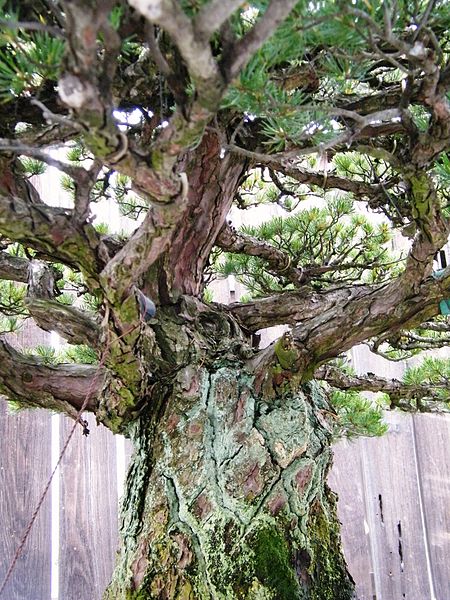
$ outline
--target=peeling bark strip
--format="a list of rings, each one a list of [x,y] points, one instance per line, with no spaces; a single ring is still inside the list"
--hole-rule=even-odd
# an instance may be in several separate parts
[[[186,156],[184,167],[190,180],[186,211],[173,238],[169,249],[166,270],[166,279],[176,294],[200,295],[203,284],[203,273],[216,238],[231,207],[234,196],[247,166],[247,161],[230,156],[222,157],[218,136],[214,133],[206,132],[199,147]]]
[[[308,391],[285,395],[280,405],[265,397],[255,395],[252,379],[235,364],[213,370],[187,368],[179,374],[173,389],[158,400],[162,412],[157,423],[146,417],[137,422],[133,435],[136,452],[127,483],[128,489],[123,509],[122,526],[125,537],[118,569],[104,599],[118,600],[130,597],[162,599],[177,598],[228,600],[263,597],[292,600],[302,597],[326,600],[347,600],[352,597],[352,584],[339,551],[338,527],[334,498],[324,480],[331,462],[330,432],[323,417],[317,427],[318,414],[327,403],[314,386]]]

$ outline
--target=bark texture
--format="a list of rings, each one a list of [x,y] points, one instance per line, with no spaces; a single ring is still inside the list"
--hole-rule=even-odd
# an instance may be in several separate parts
[[[105,600],[134,599],[211,599],[348,600],[353,597],[353,585],[340,550],[339,526],[335,511],[335,497],[326,486],[325,479],[331,462],[329,408],[318,388],[312,383],[296,394],[287,389],[276,395],[256,388],[252,377],[238,364],[218,364],[212,369],[188,367],[180,370],[173,386],[160,389],[152,414],[142,415],[132,433],[136,452],[129,472],[122,514],[123,547],[114,579],[105,595]]]
[[[405,391],[399,382],[334,376],[328,363],[354,345],[375,337],[374,347],[395,338],[438,315],[441,301],[450,297],[450,266],[433,275],[433,259],[448,240],[448,170],[441,154],[450,148],[450,67],[445,62],[447,23],[431,2],[385,9],[382,16],[352,3],[316,3],[311,7],[296,0],[180,2],[173,0],[63,0],[59,2],[21,1],[13,29],[43,30],[65,40],[64,56],[55,70],[39,69],[53,46],[37,43],[43,60],[27,57],[31,41],[6,40],[0,60],[5,75],[17,64],[17,79],[0,81],[0,278],[28,284],[26,308],[41,328],[57,331],[73,344],[87,344],[97,352],[100,367],[52,365],[20,353],[0,339],[0,390],[20,406],[45,406],[80,419],[79,408],[85,404],[110,431],[128,434],[136,444],[123,507],[123,544],[118,566],[105,599],[220,600],[350,600],[354,588],[341,554],[334,498],[324,483],[331,459],[330,443],[335,415],[311,379],[316,372],[345,389],[383,389],[395,403]],[[283,200],[332,189],[344,192],[382,213],[412,241],[401,272],[361,283],[350,274],[324,288],[319,278],[343,265],[333,259],[337,249],[323,250],[323,234],[304,232],[315,259],[302,265],[295,238],[254,237],[234,231],[226,221],[231,206]],[[216,247],[264,260],[268,274],[280,279],[280,293],[227,307],[201,300]],[[120,195],[118,174],[126,197],[130,185],[146,214],[137,229],[125,240],[100,234],[92,223],[90,204],[103,196]],[[73,208],[52,207],[26,175],[37,170],[18,157],[36,158],[66,174],[73,181]],[[80,293],[89,292],[95,301],[95,315],[58,303],[55,282],[62,265],[81,274]],[[275,324],[293,326],[268,348],[260,351],[252,345],[252,333]],[[74,164],[55,159],[50,150],[67,142],[81,144]],[[408,386],[406,398],[420,405],[423,386]],[[266,172],[277,189],[275,198],[266,185]],[[311,154],[318,158],[313,170],[303,159]],[[27,67],[36,74],[20,86]],[[365,267],[375,269],[373,262],[371,248]],[[262,189],[254,175],[261,166]],[[25,257],[15,256],[20,243]],[[356,154],[348,165],[348,151]]]

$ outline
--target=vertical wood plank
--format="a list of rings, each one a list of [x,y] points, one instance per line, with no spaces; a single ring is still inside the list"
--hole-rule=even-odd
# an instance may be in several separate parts
[[[356,442],[341,441],[333,447],[334,457],[334,464],[329,476],[329,485],[338,495],[338,515],[342,525],[341,531],[344,553],[350,573],[355,580],[358,600],[373,600],[374,592],[372,580],[373,568],[370,549],[370,542],[365,503],[365,494],[362,475],[361,458],[361,439]]]
[[[413,420],[424,511],[430,560],[436,600],[445,600],[450,599],[450,471],[449,453],[450,431],[450,417],[442,415],[416,415]]]
[[[75,434],[67,450],[61,472],[60,573],[60,600],[100,600],[112,574],[118,541],[117,522],[117,501],[116,446],[113,434],[102,426],[96,426],[94,417],[88,416],[90,433],[87,439],[81,435],[81,428]],[[61,430],[61,443],[63,444],[71,427],[73,422],[64,418]]]
[[[0,513],[1,517],[0,538],[0,582],[4,578],[26,528],[35,509],[50,474],[51,431],[50,413],[40,410],[30,410],[8,415],[6,402],[1,398],[0,403]],[[51,571],[51,505],[49,492],[41,508],[25,546],[23,553],[17,562],[8,584],[3,593],[2,600],[25,600],[50,599]]]
[[[385,415],[390,425],[390,432],[382,438],[363,440],[363,471],[366,482],[367,496],[366,500],[368,513],[377,593],[376,600],[408,599],[412,600],[431,598],[419,496],[418,482],[414,454],[414,444],[411,415],[394,412]]]

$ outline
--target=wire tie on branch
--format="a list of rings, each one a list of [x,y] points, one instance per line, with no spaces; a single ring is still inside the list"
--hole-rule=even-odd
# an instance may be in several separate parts
[[[286,266],[285,266],[281,269],[278,270],[278,273],[283,273],[287,271],[291,266],[292,260],[291,256],[288,256],[287,259],[288,259],[287,262]]]
[[[120,162],[127,153],[129,148],[129,143],[128,138],[124,132],[120,131],[119,130],[118,135],[120,138],[120,144],[117,150],[108,156],[108,160],[109,164],[114,165]]]

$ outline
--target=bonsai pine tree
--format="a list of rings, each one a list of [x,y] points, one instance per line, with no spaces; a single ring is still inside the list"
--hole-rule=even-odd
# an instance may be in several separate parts
[[[353,374],[341,356],[357,343],[367,342],[373,351],[395,360],[448,342],[449,267],[434,272],[433,259],[447,241],[450,128],[449,3],[442,2],[243,0],[78,0],[3,2],[0,41],[0,259],[2,331],[12,331],[30,317],[42,328],[59,332],[73,347],[62,357],[42,347],[33,355],[22,354],[0,339],[0,390],[17,406],[40,406],[65,413],[78,420],[83,406],[112,431],[129,435],[135,446],[122,513],[122,551],[105,599],[217,599],[350,600],[355,592],[341,552],[335,497],[326,485],[333,440],[345,434],[382,434],[381,405],[408,410],[444,410],[447,402],[447,363],[429,359],[399,381]],[[126,236],[93,224],[92,205],[107,196],[137,222],[134,232]],[[42,175],[47,166],[56,167],[74,203],[68,209],[38,194],[32,175]],[[285,211],[258,226],[234,229],[229,211],[277,202]],[[247,297],[226,306],[212,300],[209,281],[231,273],[246,285]],[[276,325],[289,328],[267,348],[258,348],[257,331]],[[376,404],[358,395],[363,390],[381,392]],[[392,252],[391,236],[404,240],[402,252]]]

